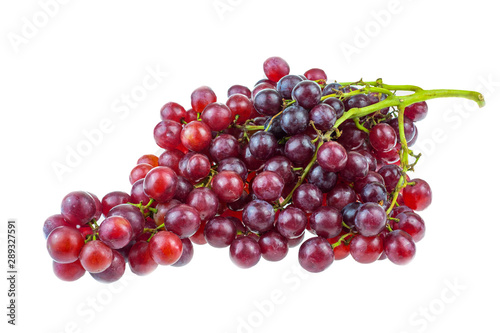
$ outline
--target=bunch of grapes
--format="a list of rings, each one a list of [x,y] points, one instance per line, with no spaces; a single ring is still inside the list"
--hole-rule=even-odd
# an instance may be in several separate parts
[[[160,110],[161,121],[154,128],[154,138],[162,154],[141,156],[130,173],[131,193],[116,191],[106,194],[101,200],[92,193],[83,191],[71,192],[62,199],[61,213],[47,218],[43,228],[56,276],[65,281],[76,281],[88,271],[95,280],[109,283],[117,280],[124,274],[127,264],[136,275],[148,275],[160,265],[185,266],[193,258],[193,244],[207,244],[219,248],[229,248],[230,261],[242,268],[253,267],[262,258],[275,262],[284,259],[290,247],[299,246],[298,257],[301,266],[309,272],[322,272],[335,261],[351,256],[356,262],[369,263],[385,259],[399,265],[407,264],[415,257],[417,243],[425,236],[425,222],[416,212],[426,209],[432,201],[431,189],[426,181],[408,176],[420,158],[409,148],[417,141],[418,133],[415,123],[425,118],[428,110],[425,100],[440,97],[464,97],[474,100],[481,106],[485,103],[480,93],[455,90],[424,90],[418,87],[388,85],[379,80],[372,82],[329,83],[325,72],[315,67],[300,75],[291,75],[289,65],[280,57],[271,57],[264,62],[265,79],[259,80],[252,90],[242,85],[230,86],[226,103],[220,103],[211,87],[203,86],[192,92],[190,110],[173,101],[166,104]],[[304,241],[307,232],[313,234]]]

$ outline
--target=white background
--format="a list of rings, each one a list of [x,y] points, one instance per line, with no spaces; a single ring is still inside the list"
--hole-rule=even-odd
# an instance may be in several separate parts
[[[328,330],[342,332],[434,332],[499,331],[497,301],[500,296],[498,265],[499,198],[496,156],[500,81],[498,39],[498,14],[494,1],[481,0],[471,1],[296,1],[232,0],[210,1],[67,1],[51,8],[48,20],[40,1],[5,1],[0,5],[1,39],[0,85],[1,213],[1,262],[0,305],[1,331],[16,332],[89,332],[155,330],[178,332],[291,332]],[[427,235],[418,245],[417,256],[410,265],[399,267],[386,261],[364,266],[349,259],[335,263],[322,274],[307,274],[297,266],[297,248],[291,250],[288,257],[280,263],[261,262],[250,270],[239,270],[229,261],[228,250],[196,246],[193,262],[185,268],[160,267],[147,277],[137,277],[128,271],[122,281],[110,286],[99,284],[88,275],[74,283],[65,283],[54,277],[41,228],[46,217],[59,212],[60,201],[67,192],[83,189],[101,196],[112,190],[129,191],[128,173],[140,155],[157,152],[151,131],[159,120],[159,107],[171,100],[189,106],[190,91],[201,85],[210,85],[224,102],[227,88],[233,84],[252,85],[263,76],[262,62],[275,54],[287,59],[293,73],[300,74],[313,67],[323,68],[331,80],[348,81],[382,78],[390,84],[416,84],[428,89],[445,88],[480,90],[486,97],[487,106],[481,110],[459,99],[431,100],[429,116],[419,124],[419,150],[425,152],[415,174],[429,182],[433,190],[433,205],[421,214],[427,224]],[[8,218],[17,218],[19,229],[18,327],[6,325],[7,303],[5,225]],[[85,132],[95,131],[106,118],[113,127],[91,146],[87,154],[58,179],[52,165],[66,162],[69,150],[85,144]],[[124,107],[122,97],[139,90],[149,70],[161,70],[160,83],[132,107]],[[341,49],[348,45],[357,52],[347,56]]]

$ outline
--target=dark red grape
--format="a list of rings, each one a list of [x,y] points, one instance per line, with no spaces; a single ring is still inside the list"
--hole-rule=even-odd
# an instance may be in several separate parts
[[[342,210],[348,204],[356,201],[356,194],[354,190],[350,187],[344,183],[337,182],[337,184],[327,195],[327,205],[337,208],[338,210]]]
[[[248,236],[244,236],[234,239],[230,246],[230,258],[234,264],[241,268],[249,268],[256,265],[260,259],[261,255],[261,251],[258,242],[254,239]]]
[[[185,125],[181,132],[180,136],[183,146],[192,151],[200,152],[204,150],[209,147],[212,138],[211,131],[210,127],[206,124],[202,122],[197,121],[193,121]]]
[[[410,105],[405,108],[404,112],[404,116],[414,122],[422,120],[425,118],[428,112],[428,107],[426,101],[421,101],[423,102],[418,102]]]
[[[170,266],[174,267],[182,267],[186,265],[192,260],[194,253],[194,249],[191,240],[188,238],[183,238],[182,240],[181,238],[182,244],[182,252],[181,256],[175,263]]]
[[[151,255],[149,248],[149,243],[145,241],[141,240],[136,242],[129,251],[128,262],[131,270],[134,274],[142,276],[149,274],[157,268],[158,264],[156,263]]]
[[[315,126],[318,130],[324,131],[328,131],[332,129],[337,119],[336,111],[328,104],[320,103],[311,110],[309,114],[310,119],[314,122]]]
[[[307,224],[307,217],[304,212],[300,209],[295,207],[288,207],[280,213],[276,222],[276,228],[279,233],[288,239],[294,239],[298,238],[303,235]]]
[[[289,136],[301,133],[305,131],[309,123],[309,111],[297,104],[293,104],[285,109],[282,114],[280,119],[280,123],[281,127]]]
[[[64,281],[70,282],[75,281],[82,277],[86,272],[79,260],[69,263],[59,263],[55,261],[53,263],[53,271],[56,276],[60,279]]]
[[[238,93],[230,96],[226,103],[232,113],[232,119],[235,119],[238,115],[237,123],[240,124],[246,123],[244,122],[249,119],[251,115],[254,108],[252,101],[250,100],[251,96],[246,96]]]
[[[251,231],[261,233],[269,230],[273,227],[275,216],[275,212],[273,206],[267,202],[262,200],[252,200],[243,210],[242,221],[245,226]]]
[[[320,207],[323,201],[323,197],[322,193],[317,186],[310,184],[305,183],[299,186],[294,192],[292,196],[293,202],[296,207],[306,212],[312,212]]]
[[[217,248],[221,248],[229,246],[233,241],[236,237],[237,231],[235,224],[229,219],[225,217],[218,216],[208,221],[205,227],[204,232],[204,236],[208,244],[212,246]]]
[[[306,80],[298,83],[294,88],[292,92],[292,97],[298,104],[306,109],[310,110],[319,103],[322,95],[322,91],[320,86],[315,81]]]
[[[47,249],[52,259],[59,263],[70,263],[76,261],[79,257],[81,250],[85,243],[82,234],[75,227],[60,226],[52,230],[47,239]]]
[[[421,179],[416,178],[409,182],[416,184],[410,185],[408,184],[403,190],[403,198],[405,205],[414,210],[419,211],[423,210],[431,204],[432,200],[432,192],[430,187],[428,183]]]
[[[318,150],[317,157],[317,161],[320,166],[326,171],[335,172],[339,172],[345,168],[347,164],[348,160],[348,155],[344,147],[335,141],[328,141],[321,146]]]
[[[200,214],[196,209],[185,204],[180,204],[173,207],[166,213],[165,218],[165,229],[174,233],[181,238],[186,238],[191,236],[197,231],[201,224]]]
[[[337,180],[337,175],[335,172],[331,172],[325,171],[319,164],[315,164],[310,170],[307,176],[307,179],[309,183],[314,185],[318,187],[324,194],[330,191],[335,187]]]
[[[384,249],[384,242],[381,236],[379,235],[368,237],[361,235],[357,235],[353,237],[350,243],[350,254],[357,262],[366,264],[375,262],[379,259]]]
[[[100,224],[99,229],[99,237],[102,242],[112,249],[118,249],[122,248],[128,244],[132,240],[133,236],[133,230],[131,225],[128,220],[122,217],[118,216],[109,216]]]
[[[249,148],[252,155],[256,158],[262,160],[267,160],[275,154],[278,144],[276,139],[273,134],[263,131],[259,131],[253,135],[250,139],[249,144]]]
[[[306,166],[314,155],[315,147],[311,140],[309,136],[305,134],[298,134],[293,136],[286,142],[285,147],[285,156],[293,163],[298,166]]]
[[[309,222],[310,227],[315,234],[322,237],[327,238],[331,238],[335,237],[341,233],[342,229],[342,215],[339,210],[333,207],[329,206],[322,206],[317,209],[312,213],[310,217]]]
[[[335,111],[338,120],[344,113],[345,112],[345,108],[344,105],[340,99],[334,97],[330,97],[324,100],[323,99],[323,103],[328,105],[332,107]]]
[[[52,231],[56,228],[61,226],[65,226],[75,228],[76,226],[67,222],[61,214],[56,214],[47,218],[44,223],[43,228],[43,232],[46,239]]]
[[[154,168],[148,173],[144,179],[144,193],[151,198],[158,202],[166,202],[172,199],[175,195],[177,184],[177,175],[172,169],[168,167],[159,166]]]
[[[216,102],[217,98],[213,90],[209,87],[205,86],[201,86],[193,91],[191,95],[191,106],[195,112],[201,113],[208,104]]]
[[[262,235],[258,241],[262,256],[265,260],[272,261],[279,261],[283,259],[287,255],[288,251],[288,240],[278,232],[274,230],[270,230]]]
[[[397,142],[397,137],[396,133],[392,127],[385,123],[379,123],[373,127],[370,131],[369,136],[370,143],[375,150],[383,152],[386,152],[393,149]]]
[[[253,180],[251,187],[253,192],[256,196],[259,199],[267,201],[274,201],[280,198],[282,191],[284,187],[284,182],[281,176],[276,173],[272,171],[263,171],[256,176]]]
[[[406,232],[402,230],[394,230],[386,235],[384,242],[384,251],[390,261],[396,264],[400,265],[404,265],[408,263],[412,260],[415,255],[416,251],[415,243],[411,236]]]
[[[240,159],[235,157],[230,157],[220,161],[217,167],[217,171],[219,172],[226,171],[233,171],[237,173],[241,178],[245,182],[248,176],[248,171],[247,167],[244,162]]]
[[[292,96],[291,96],[293,88],[300,82],[304,80],[303,79],[296,75],[287,75],[283,77],[278,81],[276,89],[280,94],[283,98],[288,100],[292,99]]]
[[[157,264],[162,265],[171,265],[178,261],[182,254],[182,241],[177,235],[172,232],[168,231],[160,231],[152,237],[149,243],[149,251],[152,258]]]
[[[263,89],[257,93],[254,97],[254,107],[260,114],[265,115],[271,116],[275,115],[281,111],[282,105],[282,98],[280,94],[274,89]]]
[[[283,59],[279,57],[271,57],[266,59],[263,66],[264,72],[268,79],[274,82],[278,82],[284,76],[289,74],[290,68],[287,62]]]
[[[355,225],[360,234],[366,237],[374,236],[381,232],[385,228],[386,224],[387,218],[385,211],[381,206],[375,203],[369,202],[361,205],[359,208],[355,218]]]
[[[121,204],[114,207],[109,211],[108,216],[109,217],[115,216],[119,216],[125,218],[130,224],[132,228],[133,232],[133,238],[137,237],[143,232],[145,225],[145,221],[144,216],[141,212],[139,208],[128,204]]]
[[[203,122],[209,126],[213,131],[220,131],[228,127],[234,118],[231,109],[223,103],[212,103],[207,105],[201,114],[201,118]]]
[[[410,211],[400,213],[395,217],[400,220],[392,224],[394,230],[402,230],[408,233],[413,239],[416,242],[420,241],[424,237],[425,233],[425,224],[422,218],[417,214]]]
[[[137,180],[142,179],[146,176],[146,174],[154,167],[148,164],[137,164],[131,171],[129,177],[130,184],[133,185]]]
[[[321,69],[317,68],[312,68],[304,73],[304,76],[309,80],[316,81],[320,80],[327,81],[327,76],[325,72]]]
[[[245,86],[241,85],[232,85],[228,90],[228,97],[229,97],[235,94],[242,94],[249,98],[251,98],[251,92],[249,88]]]
[[[343,207],[341,211],[342,215],[343,222],[348,226],[351,228],[355,228],[355,218],[359,208],[362,204],[358,202],[351,202]]]
[[[86,192],[82,191],[75,191],[66,195],[63,199],[61,205],[61,214],[68,223],[75,225],[83,225],[91,221],[96,212],[96,205],[94,200],[90,194]]]
[[[98,273],[102,272],[108,268],[111,264],[113,259],[113,253],[111,249],[100,240],[92,240],[84,245],[80,253],[79,258],[82,265],[88,273]]]
[[[340,175],[345,179],[351,182],[366,176],[368,172],[368,162],[364,156],[356,152],[351,151],[347,155],[347,162],[344,168],[340,171]]]
[[[166,120],[158,123],[154,129],[154,137],[155,141],[159,147],[164,148],[174,148],[178,146],[181,142],[181,134],[182,128],[181,124],[172,120]]]
[[[207,220],[215,216],[219,205],[219,201],[216,194],[210,189],[205,187],[200,188],[195,188],[188,196],[186,200],[186,204],[198,210],[201,220]]]
[[[183,108],[180,104],[173,102],[168,102],[162,107],[160,111],[160,115],[162,120],[172,120],[176,122],[179,122],[187,117],[187,113],[184,107]]]
[[[329,242],[325,238],[321,237],[312,237],[304,242],[300,247],[299,252],[299,262],[302,267],[306,270],[314,273],[323,271],[327,268],[333,263],[334,259],[334,253],[332,248]]]

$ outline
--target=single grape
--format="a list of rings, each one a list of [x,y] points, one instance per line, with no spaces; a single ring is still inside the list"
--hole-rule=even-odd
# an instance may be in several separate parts
[[[411,185],[409,183],[403,190],[403,198],[405,205],[414,210],[419,211],[423,210],[431,204],[432,200],[432,192],[430,187],[428,183],[421,179],[416,178],[410,181],[410,183],[415,183]]]
[[[337,182],[336,186],[327,194],[327,205],[339,209],[337,210],[342,210],[345,206],[351,203],[356,201],[356,194],[354,190],[349,186],[344,183]]]
[[[229,218],[218,216],[208,221],[205,227],[204,232],[204,236],[208,244],[212,246],[217,248],[221,248],[229,246],[233,241],[236,237],[237,231],[235,224]]]
[[[66,195],[63,199],[61,205],[61,214],[66,221],[71,224],[76,225],[83,225],[91,221],[96,212],[96,205],[94,200],[90,194],[86,192],[82,191],[75,191]]]
[[[172,120],[166,120],[158,123],[154,129],[154,137],[155,141],[159,147],[164,148],[174,148],[178,146],[181,142],[181,137],[182,125],[179,123]]]
[[[307,182],[316,186],[324,193],[331,191],[335,187],[337,180],[337,174],[333,172],[329,172],[324,170],[319,164],[315,164],[310,170],[307,176]]]
[[[234,118],[231,109],[223,103],[212,103],[207,105],[201,114],[201,118],[203,123],[207,124],[213,131],[220,131],[228,127]]]
[[[307,184],[301,184],[294,192],[292,196],[293,203],[297,208],[301,209],[306,212],[312,212],[320,207],[322,203],[323,199],[323,195],[321,191],[317,186],[311,184],[305,183]]]
[[[258,242],[254,239],[248,236],[242,236],[244,237],[237,238],[231,243],[230,248],[230,258],[234,264],[241,268],[248,268],[252,267],[256,265],[260,259],[261,255],[261,251]]]
[[[404,265],[408,263],[412,260],[415,255],[416,251],[415,243],[411,236],[406,232],[402,230],[394,230],[386,235],[384,242],[384,251],[390,261],[396,264],[400,265]]]
[[[271,116],[275,115],[281,111],[282,105],[282,98],[280,94],[274,89],[263,89],[257,93],[254,97],[254,107],[260,114],[265,115]]]
[[[368,174],[368,162],[364,156],[356,152],[351,151],[347,155],[347,162],[344,168],[340,171],[340,175],[345,179],[351,182],[364,177]]]
[[[152,237],[149,243],[149,251],[151,256],[156,263],[160,265],[171,265],[178,261],[182,254],[182,241],[177,235],[172,232],[168,231],[160,231]]]
[[[113,259],[113,254],[112,249],[99,240],[91,240],[83,246],[80,253],[79,258],[82,265],[88,273],[98,273],[102,272],[108,268],[111,264]]]
[[[415,130],[416,128],[414,124],[410,119],[405,116],[403,124],[405,137],[407,141],[407,142],[412,140],[415,134]],[[388,124],[395,130],[398,140],[398,142],[400,142],[400,138],[399,127],[398,118],[394,118],[390,120],[389,119]]]
[[[256,176],[253,180],[251,187],[253,192],[259,200],[272,201],[278,200],[281,196],[282,191],[284,187],[284,181],[280,175],[272,171],[263,171]]]
[[[91,276],[96,280],[103,283],[110,283],[118,281],[124,274],[126,265],[124,257],[117,251],[113,249],[113,258],[110,266],[105,270],[99,273],[91,273]]]
[[[385,211],[381,206],[377,204],[372,202],[368,202],[361,205],[359,208],[355,218],[355,225],[360,234],[366,237],[374,236],[381,232],[385,228],[386,224],[387,218]]]
[[[299,252],[299,262],[302,267],[306,270],[314,273],[323,271],[327,268],[333,263],[334,259],[334,252],[329,242],[325,238],[321,237],[312,237],[304,242],[300,247]]]
[[[228,90],[228,97],[230,97],[235,94],[240,94],[244,95],[249,98],[251,98],[251,92],[249,88],[245,86],[241,85],[232,85]]]
[[[304,73],[304,76],[309,80],[316,81],[320,80],[325,81],[327,81],[327,76],[325,72],[321,69],[317,68],[312,68]]]
[[[251,99],[254,100],[255,100],[256,95],[261,91],[265,89],[271,89],[275,90],[276,87],[272,84],[268,82],[262,82],[260,83],[255,85],[255,86],[252,91],[252,95]],[[259,115],[260,115],[255,108],[253,109],[257,112],[256,113],[252,112],[252,115],[258,116]],[[251,116],[250,118],[254,118],[255,117]]]
[[[282,129],[289,135],[293,135],[301,133],[305,131],[309,123],[309,111],[297,104],[293,104],[286,108],[281,116],[280,123]]]
[[[183,127],[181,132],[180,137],[183,146],[192,151],[200,152],[204,150],[209,147],[212,138],[211,131],[210,127],[206,124],[202,122],[196,121],[192,121]]]
[[[358,202],[351,202],[343,207],[341,211],[343,221],[348,227],[353,228],[355,227],[355,219],[356,215],[358,212],[359,208],[362,204]]]
[[[249,144],[249,148],[252,155],[256,158],[262,160],[266,160],[273,156],[276,152],[277,147],[278,143],[274,135],[268,132],[263,131],[259,131],[253,135],[250,139]]]
[[[232,171],[222,171],[213,177],[212,182],[212,189],[221,202],[233,202],[239,199],[243,193],[244,187],[243,182],[241,178],[236,172]]]
[[[174,233],[181,238],[186,238],[191,236],[197,231],[201,224],[200,213],[194,208],[185,204],[180,204],[173,207],[166,213],[165,218],[165,229]]]
[[[149,171],[144,180],[144,193],[151,198],[158,202],[166,202],[172,199],[175,195],[177,184],[177,175],[172,169],[168,167],[158,166]]]
[[[427,102],[423,101],[422,102],[418,102],[410,105],[405,108],[404,112],[404,116],[414,122],[422,120],[427,116],[428,110]]]
[[[82,277],[86,272],[79,260],[69,263],[59,263],[53,260],[53,271],[56,276],[60,279],[64,281],[70,282],[75,281]]]
[[[383,152],[386,152],[393,149],[396,145],[397,141],[397,137],[396,133],[393,128],[389,125],[385,123],[379,123],[373,127],[370,131],[369,136],[370,143],[375,150]]]
[[[206,155],[197,153],[193,154],[188,153],[179,163],[179,170],[181,174],[194,184],[197,183],[209,175],[211,170],[211,165],[210,161]]]
[[[52,259],[57,262],[65,264],[73,262],[77,260],[82,249],[85,243],[83,236],[76,228],[67,226],[60,226],[52,230],[47,239],[47,249]]]
[[[333,207],[329,206],[322,206],[315,210],[311,215],[309,221],[309,225],[315,235],[327,238],[331,238],[335,237],[341,233],[342,229],[342,215],[339,210]]]
[[[383,184],[376,182],[366,184],[359,193],[362,202],[372,202],[381,204],[385,204],[387,201],[387,192],[385,187]]]
[[[261,233],[270,230],[273,226],[275,218],[275,212],[273,206],[267,202],[262,200],[253,200],[243,209],[242,220],[243,224],[251,231]]]
[[[301,106],[306,109],[310,110],[319,103],[322,95],[322,91],[320,86],[315,81],[306,80],[298,83],[294,88],[292,92],[292,98]]]
[[[110,216],[103,220],[99,227],[99,237],[102,242],[106,245],[112,249],[117,249],[122,248],[128,244],[132,240],[133,234],[133,230],[131,225],[128,220],[122,217],[118,216]]]
[[[165,166],[169,167],[173,170],[178,174],[179,174],[179,167],[178,167],[180,160],[186,155],[178,149],[168,148],[159,156],[158,161],[158,166]]]
[[[311,140],[309,136],[305,134],[298,134],[293,136],[286,142],[285,147],[285,156],[293,163],[298,166],[306,166],[314,155],[315,147]]]
[[[274,230],[270,230],[262,235],[259,239],[258,243],[261,250],[262,257],[266,260],[271,261],[279,261],[283,259],[287,255],[288,251],[288,240],[278,232]]]
[[[179,104],[174,102],[168,102],[162,107],[160,111],[160,115],[162,120],[171,120],[180,123],[183,118],[184,120],[187,116],[186,109]]]
[[[337,116],[334,108],[327,104],[321,103],[313,107],[309,114],[310,119],[314,122],[315,126],[318,130],[324,131],[328,131],[332,129],[337,119]]]
[[[381,167],[378,171],[379,174],[383,177],[384,181],[386,187],[388,192],[393,192],[397,185],[402,175],[402,171],[400,167],[396,165],[386,165]]]
[[[298,238],[303,235],[306,228],[307,222],[307,217],[304,212],[300,209],[295,207],[288,207],[280,213],[276,222],[276,228],[279,233],[288,239],[294,239]]]
[[[346,150],[352,150],[359,149],[364,144],[367,137],[367,134],[361,130],[359,130],[353,122],[344,122],[339,128],[342,134],[338,139],[337,142],[341,144]]]
[[[264,72],[268,79],[274,82],[278,82],[284,76],[289,74],[290,68],[287,62],[283,59],[279,57],[271,57],[266,59],[263,66]]]
[[[130,202],[131,202],[131,196],[128,194],[124,192],[119,191],[115,191],[107,194],[103,197],[102,202],[102,209],[104,216],[108,216],[108,214],[113,207]],[[139,180],[135,182],[139,182]]]
[[[378,166],[377,157],[371,152],[365,149],[360,149],[356,151],[365,157],[368,163],[369,169],[369,171],[374,171],[374,172],[378,170]]]
[[[202,222],[199,229],[198,230],[194,235],[189,238],[192,242],[199,245],[203,245],[207,243],[207,242],[204,237],[204,230],[207,221],[202,220]]]
[[[208,104],[216,102],[217,98],[213,90],[209,87],[205,86],[201,86],[193,91],[191,95],[191,106],[195,112],[201,113]]]
[[[348,155],[344,147],[335,141],[328,141],[321,146],[318,150],[317,157],[317,161],[320,166],[326,171],[335,172],[339,172],[343,170],[346,166],[348,161]]]
[[[357,262],[366,264],[375,262],[379,259],[384,249],[384,243],[383,239],[380,235],[376,235],[371,237],[367,237],[362,235],[357,235],[353,237],[350,243],[350,254]]]
[[[367,95],[360,94],[347,98],[345,101],[344,99],[345,111],[349,111],[352,108],[362,108],[370,105],[371,104],[369,99]]]
[[[188,196],[186,200],[186,204],[194,208],[199,212],[201,220],[207,220],[215,216],[219,205],[219,201],[216,194],[210,189],[205,187],[195,188]]]
[[[252,101],[250,100],[251,96],[251,91],[248,96],[238,93],[231,95],[228,99],[226,103],[232,113],[232,119],[236,119],[238,117],[236,122],[239,124],[244,124],[250,117],[254,109]]]
[[[143,240],[139,240],[131,248],[129,252],[128,258],[128,262],[131,270],[134,274],[142,276],[149,274],[157,268],[158,264],[156,263],[151,255],[149,248],[149,243]]]

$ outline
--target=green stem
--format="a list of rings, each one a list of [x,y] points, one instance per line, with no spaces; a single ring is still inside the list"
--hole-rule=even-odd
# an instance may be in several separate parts
[[[331,244],[332,249],[333,249],[338,246],[340,246],[345,239],[351,236],[355,236],[353,235],[355,234],[350,232],[346,234],[341,237],[338,241],[333,244]]]
[[[311,160],[304,170],[297,183],[290,193],[284,200],[280,205],[282,209],[291,199],[295,190],[302,184],[306,177],[307,177],[308,173],[316,161],[319,148],[323,145],[324,141],[321,139],[318,144],[312,159]]]
[[[361,124],[360,123],[359,118],[354,118],[354,122],[357,128],[362,131],[366,133],[370,133],[370,131]]]

